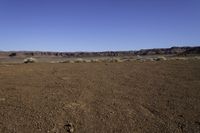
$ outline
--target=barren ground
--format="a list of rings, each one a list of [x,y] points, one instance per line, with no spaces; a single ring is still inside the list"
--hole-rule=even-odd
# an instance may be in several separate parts
[[[61,63],[53,64],[47,63],[25,64],[0,64],[0,133],[7,133],[62,133],[72,132],[79,133],[116,133],[154,133],[158,132],[169,133],[175,132],[196,133],[200,132],[200,60],[183,60],[177,61],[144,62],[103,63],[83,63],[67,64]]]

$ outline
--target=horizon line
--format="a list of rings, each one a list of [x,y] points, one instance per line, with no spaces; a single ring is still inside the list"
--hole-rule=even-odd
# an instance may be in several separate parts
[[[83,53],[81,52],[85,53],[89,53],[102,52],[122,52],[139,51],[144,50],[159,49],[163,49],[178,48],[182,48],[191,47],[189,48],[195,47],[193,48],[198,47],[200,47],[200,45],[198,46],[192,46],[186,45],[188,46],[179,46],[165,47],[149,48],[144,48],[132,50],[110,50],[94,51],[80,51],[82,50],[78,51],[79,50],[75,51],[58,51],[54,50],[56,51],[50,50],[0,50],[0,52],[50,52],[57,53],[55,52],[62,53]]]

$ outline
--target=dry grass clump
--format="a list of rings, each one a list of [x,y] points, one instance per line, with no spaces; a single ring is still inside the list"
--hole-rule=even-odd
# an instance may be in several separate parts
[[[161,57],[155,57],[154,60],[157,61],[163,61],[167,60],[167,58],[163,56],[159,56]]]
[[[70,60],[66,60],[65,61],[61,61],[58,63],[70,63]]]
[[[27,63],[33,63],[37,62],[37,59],[31,57],[29,58],[24,59],[24,61],[22,62]]]
[[[55,63],[63,63],[60,61],[50,61],[50,63],[54,64]]]
[[[90,63],[92,61],[87,59],[77,58],[79,59],[69,60],[61,61],[58,63]]]
[[[200,60],[200,56],[195,56],[194,59]]]
[[[75,61],[73,60],[65,60],[63,61],[59,61],[59,63],[75,63]]]
[[[75,63],[75,61],[71,60],[69,60],[69,63]]]
[[[163,61],[167,60],[167,58],[163,56],[154,57],[142,56],[137,56],[136,60],[143,62],[146,61]]]
[[[103,61],[99,59],[98,59],[92,59],[91,62],[94,63],[98,63]]]
[[[154,58],[150,58],[147,60],[151,61],[155,61]]]
[[[113,58],[115,59],[112,59],[109,61],[114,63],[115,61],[117,63],[118,62],[122,62],[124,61],[118,58]]]
[[[85,61],[81,58],[77,58],[79,59],[75,59],[74,62],[75,63],[83,63]]]
[[[85,59],[84,62],[86,63],[90,63],[92,61],[88,59]]]
[[[135,60],[140,61],[142,62],[148,60],[143,58],[142,58],[138,58]]]
[[[175,60],[187,60],[187,58],[183,57],[175,57],[171,59]]]
[[[148,59],[142,56],[138,55],[137,55],[136,59],[137,61],[141,61],[142,62],[147,60]]]

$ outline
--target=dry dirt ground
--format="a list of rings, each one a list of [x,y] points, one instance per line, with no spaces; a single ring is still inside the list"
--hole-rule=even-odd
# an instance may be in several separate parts
[[[189,60],[183,61],[178,61],[141,62],[107,63],[81,63],[69,64],[61,63],[53,64],[47,63],[25,64],[0,64],[0,133],[69,133],[67,132],[81,133],[157,133],[161,132],[166,133],[196,133],[200,132],[200,60]]]

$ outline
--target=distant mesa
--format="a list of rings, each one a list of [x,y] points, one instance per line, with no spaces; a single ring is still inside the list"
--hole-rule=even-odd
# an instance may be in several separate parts
[[[22,58],[31,57],[78,57],[76,58],[83,57],[98,57],[109,56],[113,57],[124,56],[128,56],[141,55],[139,56],[146,55],[171,55],[186,56],[190,54],[200,54],[200,46],[196,46],[198,47],[179,47],[163,48],[147,49],[143,49],[136,51],[114,51],[96,52],[52,52],[34,51],[20,51],[10,52],[0,51],[0,57],[4,57],[6,56],[11,58],[14,57],[24,57]]]

